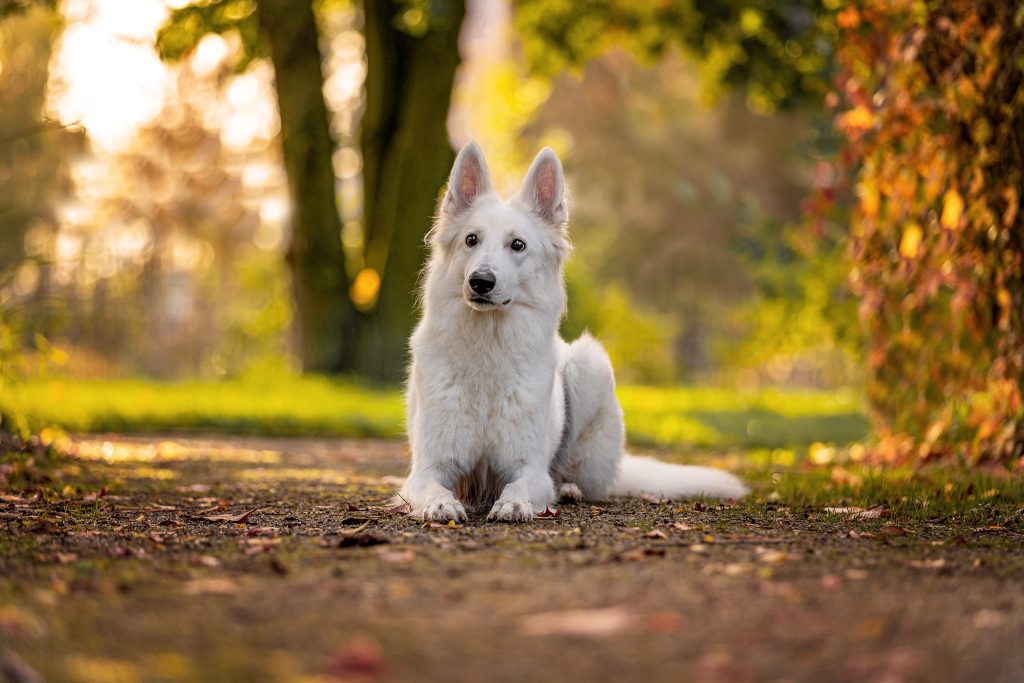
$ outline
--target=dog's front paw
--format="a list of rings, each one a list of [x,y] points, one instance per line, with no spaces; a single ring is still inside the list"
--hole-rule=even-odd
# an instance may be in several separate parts
[[[438,498],[425,505],[423,511],[423,517],[424,521],[437,521],[441,522],[456,521],[466,521],[468,518],[463,504],[454,498]]]
[[[494,505],[488,515],[488,521],[527,522],[532,520],[534,516],[532,507],[528,502],[509,500],[499,500]]]
[[[558,495],[561,502],[578,502],[583,500],[584,496],[581,490],[575,483],[565,482],[560,485],[558,489]]]

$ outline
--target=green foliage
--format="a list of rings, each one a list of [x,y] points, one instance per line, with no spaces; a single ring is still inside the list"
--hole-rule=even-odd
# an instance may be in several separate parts
[[[562,336],[569,341],[588,331],[601,341],[609,355],[620,381],[654,384],[668,384],[676,378],[676,372],[673,345],[678,326],[673,316],[643,309],[634,302],[621,284],[613,283],[601,285],[578,261],[570,261],[566,270],[566,283],[568,298],[568,313],[561,327]]]
[[[844,154],[856,165],[857,208],[850,228],[856,265],[850,279],[861,300],[861,315],[869,339],[870,399],[885,428],[880,456],[890,460],[956,457],[971,462],[990,460],[1012,463],[1024,453],[1024,218],[1020,210],[1024,192],[1024,64],[1019,56],[1024,39],[1024,12],[1019,4],[992,0],[971,3],[954,1],[898,2],[869,0],[849,6],[837,19],[844,35],[838,54],[840,92],[845,100],[836,122],[848,139]]]
[[[766,380],[771,383],[841,386],[857,383],[861,341],[857,321],[856,301],[849,290],[847,279],[850,267],[845,236],[832,223],[828,234],[815,239],[808,239],[808,227],[803,224],[780,225],[774,221],[765,221],[738,246],[744,256],[745,267],[754,283],[754,297],[735,311],[736,334],[731,342],[724,343],[721,354],[723,364],[731,373],[757,381]]]
[[[811,98],[815,100],[826,94],[832,42],[836,34],[834,16],[839,0],[792,0],[774,3],[752,3],[746,0],[635,2],[631,0],[587,0],[581,3],[564,0],[515,0],[515,19],[528,61],[539,72],[553,74],[565,68],[581,65],[613,47],[622,47],[638,57],[655,58],[674,45],[701,63],[706,96],[715,97],[724,87],[745,89],[750,107],[764,113]]]
[[[847,444],[867,438],[869,425],[861,409],[859,397],[851,391],[812,391],[764,390],[745,392],[728,389],[701,387],[658,388],[624,385],[617,390],[625,415],[627,433],[630,441],[641,445],[665,447],[696,446],[706,448],[740,447],[783,448],[805,447],[816,442]]]
[[[196,47],[206,34],[235,34],[240,39],[241,53],[237,68],[242,71],[252,60],[267,56],[267,47],[259,29],[257,17],[257,3],[253,0],[204,0],[173,10],[168,19],[158,32],[156,45],[161,58],[170,61],[177,61]]]
[[[240,261],[236,267],[237,284],[234,295],[226,305],[227,322],[223,342],[209,360],[215,372],[232,376],[249,372],[264,372],[286,367],[288,355],[286,346],[287,332],[293,315],[284,266],[276,254],[258,253]]]

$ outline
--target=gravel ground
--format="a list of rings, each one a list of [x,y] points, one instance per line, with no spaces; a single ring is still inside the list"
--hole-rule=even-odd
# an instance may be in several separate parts
[[[967,528],[938,520],[896,525],[883,514],[797,509],[761,496],[737,503],[642,500],[563,505],[556,514],[524,525],[487,524],[482,510],[465,525],[424,525],[390,509],[388,502],[408,462],[401,442],[302,439],[111,437],[76,438],[77,456],[62,474],[76,485],[56,496],[8,492],[0,498],[0,671],[12,681],[475,681],[572,680],[613,681],[1024,681],[1024,528],[1021,521]]]

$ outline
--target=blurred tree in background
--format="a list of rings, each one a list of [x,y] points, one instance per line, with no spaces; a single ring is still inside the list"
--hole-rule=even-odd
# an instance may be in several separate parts
[[[333,162],[337,150],[324,93],[323,36],[311,3],[280,0],[215,0],[186,6],[173,12],[158,40],[163,56],[176,60],[195,48],[206,33],[237,32],[245,46],[241,68],[250,60],[268,53],[274,68],[282,130],[282,151],[292,197],[292,231],[288,247],[301,359],[304,370],[326,372],[356,371],[374,380],[395,381],[402,377],[407,334],[412,327],[415,282],[423,256],[423,237],[431,223],[436,199],[453,159],[446,128],[448,104],[459,59],[458,38],[465,6],[461,1],[417,2],[369,0],[362,5],[362,31],[365,54],[365,94],[361,109],[360,151],[363,189],[355,215],[362,216],[361,232],[352,240],[361,246],[361,258],[344,258]],[[349,7],[345,2],[316,2],[316,13],[322,15]]]
[[[525,55],[534,70],[552,75],[566,68],[577,68],[614,47],[624,48],[638,57],[653,59],[675,46],[699,65],[702,88],[709,101],[731,88],[744,91],[751,110],[762,113],[808,101],[816,101],[828,92],[833,40],[837,36],[834,17],[841,0],[786,0],[768,3],[733,0],[638,2],[627,0],[582,0],[574,3],[557,0],[514,0],[516,26],[523,41]]]
[[[1024,452],[1024,214],[1020,211],[1024,190],[1024,6],[1021,2],[948,0],[927,2],[866,0],[847,7],[838,17],[842,33],[838,55],[839,87],[844,103],[836,123],[847,137],[846,153],[855,170],[858,204],[850,229],[856,266],[850,277],[861,300],[861,317],[869,338],[870,396],[884,427],[883,454],[892,459],[958,456],[969,461],[994,460],[1007,462]]]
[[[60,31],[61,23],[55,12],[45,7],[7,5],[0,14],[8,17],[0,24],[0,191],[0,379],[17,373],[25,360],[23,348],[50,351],[44,337],[52,331],[55,318],[53,272],[58,224],[57,205],[67,191],[67,158],[83,145],[81,133],[72,132],[43,116],[53,41]]]

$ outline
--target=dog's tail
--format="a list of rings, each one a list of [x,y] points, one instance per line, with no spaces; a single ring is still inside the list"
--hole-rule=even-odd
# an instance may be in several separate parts
[[[627,455],[623,456],[618,475],[610,491],[611,496],[634,497],[647,494],[663,498],[707,497],[712,498],[740,498],[750,491],[738,478],[727,472],[713,468],[672,464],[645,457]]]

